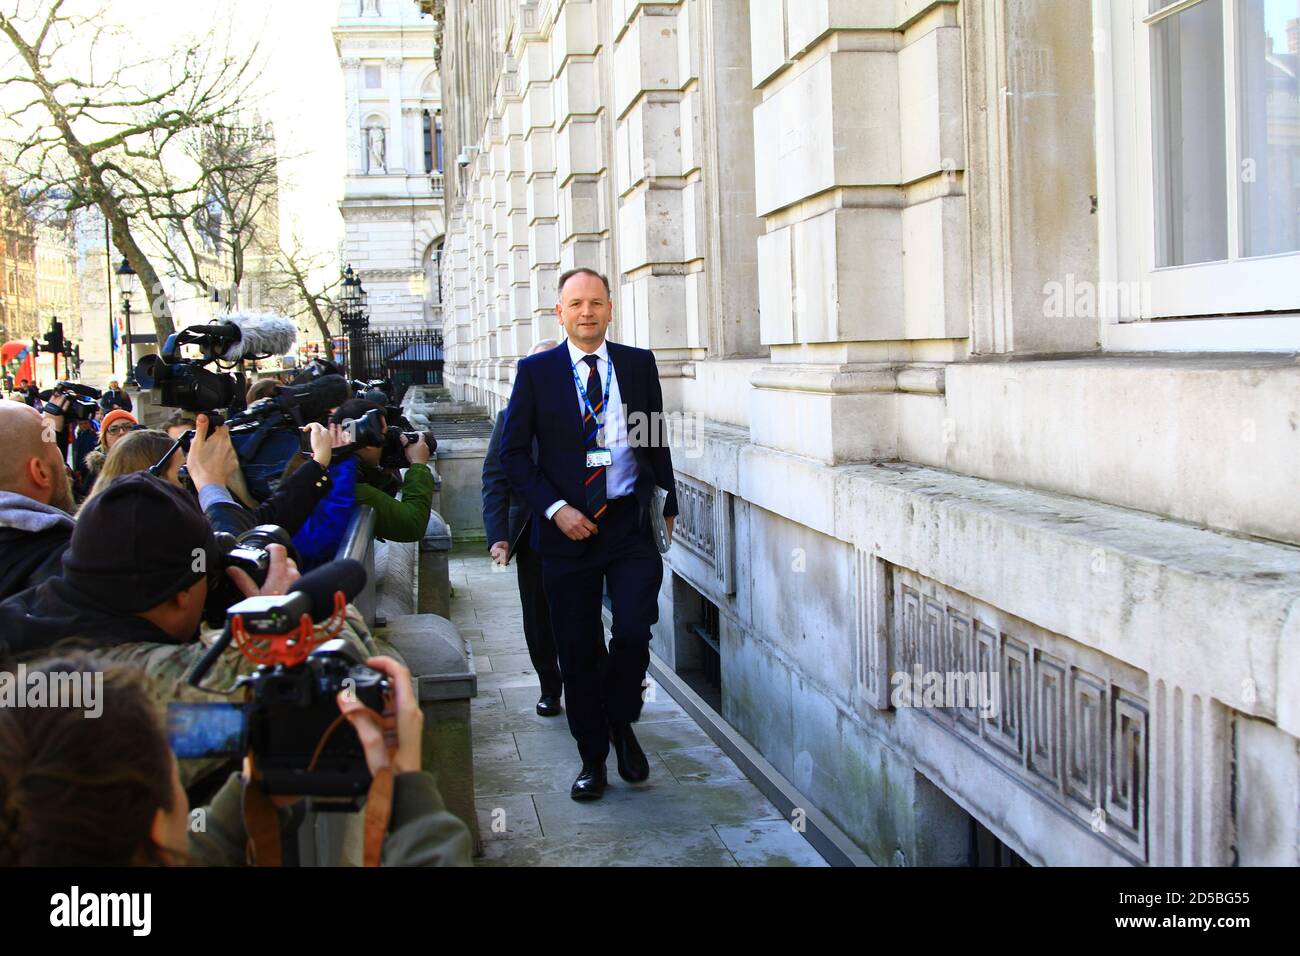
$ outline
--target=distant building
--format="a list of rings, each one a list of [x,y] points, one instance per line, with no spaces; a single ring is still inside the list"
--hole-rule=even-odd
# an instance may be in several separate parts
[[[63,326],[65,340],[70,344],[81,339],[81,310],[74,217],[64,215],[37,225],[34,250],[37,308],[41,335],[48,331],[51,322],[56,316]]]
[[[36,226],[31,217],[26,214],[16,193],[0,190],[0,333],[5,341],[29,341],[37,336],[40,322],[36,281]]]
[[[427,326],[440,320],[438,268],[443,230],[442,219],[443,161],[440,88],[433,53],[434,22],[406,0],[341,0],[334,38],[344,75],[347,101],[347,175],[340,210],[346,226],[341,264],[352,266],[368,293],[371,325]]]

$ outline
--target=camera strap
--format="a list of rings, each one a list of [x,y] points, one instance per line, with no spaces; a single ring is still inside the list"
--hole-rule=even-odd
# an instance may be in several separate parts
[[[247,836],[246,859],[249,865],[260,867],[280,867],[282,863],[282,852],[279,816],[271,799],[255,777],[250,780],[246,780],[242,789],[242,815]]]
[[[373,776],[367,799],[364,814],[363,867],[376,867],[380,865],[383,847],[391,818],[394,778],[391,766],[385,766],[378,774]]]
[[[270,796],[262,789],[255,758],[250,755],[247,762],[251,772],[245,780],[242,790],[242,814],[247,837],[246,858],[249,865],[261,867],[280,867],[283,859],[279,816]],[[380,867],[383,848],[391,820],[394,785],[394,775],[390,764],[372,776],[364,810],[363,851],[363,867]],[[396,734],[396,718],[366,708],[388,734]],[[317,748],[317,756],[329,735],[347,719],[340,715],[327,732]],[[390,760],[395,753],[395,746],[388,749]]]

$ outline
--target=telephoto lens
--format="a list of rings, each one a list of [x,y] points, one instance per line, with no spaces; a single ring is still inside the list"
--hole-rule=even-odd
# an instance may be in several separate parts
[[[270,557],[267,547],[271,544],[279,544],[285,547],[290,560],[298,562],[298,556],[289,533],[279,526],[267,524],[257,526],[241,534],[237,538],[229,533],[219,532],[216,536],[218,547],[222,550],[227,567],[236,567],[246,572],[259,588],[264,585],[270,565]]]

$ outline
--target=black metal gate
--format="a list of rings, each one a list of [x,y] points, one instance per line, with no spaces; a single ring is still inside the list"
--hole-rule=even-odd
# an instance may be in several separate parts
[[[385,329],[353,332],[344,341],[339,360],[351,378],[356,380],[389,379],[393,381],[397,395],[401,395],[410,384],[441,385],[444,360],[442,331],[433,329]]]

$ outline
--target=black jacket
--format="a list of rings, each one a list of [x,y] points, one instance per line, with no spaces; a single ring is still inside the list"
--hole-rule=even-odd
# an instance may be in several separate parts
[[[585,439],[567,341],[554,348],[521,360],[505,416],[499,458],[512,486],[538,516],[559,499],[581,509],[585,503]],[[672,459],[662,426],[663,402],[654,353],[607,341],[608,354],[615,371],[626,420],[644,416],[649,429],[628,429],[638,470],[634,492],[638,502],[638,524],[647,523],[655,485],[668,492],[663,511],[665,518],[678,514]],[[580,555],[586,550],[586,541],[571,541],[550,519],[533,521],[531,545],[542,554]],[[531,458],[534,440],[537,458]]]
[[[304,525],[321,499],[327,494],[330,486],[330,475],[314,459],[307,461],[282,482],[272,497],[251,511],[236,502],[218,502],[209,506],[205,512],[214,531],[224,531],[236,535],[262,524],[279,525],[292,536]]]
[[[114,390],[108,389],[102,393],[103,397],[108,398],[113,406],[120,408],[128,412],[133,412],[133,403],[128,393],[123,389]]]
[[[529,532],[532,513],[526,501],[513,491],[499,459],[500,440],[505,416],[504,409],[496,418],[482,469],[482,486],[483,518],[489,547],[500,541],[508,542],[509,555],[513,556],[523,536]],[[533,445],[533,460],[536,461],[536,441]]]
[[[0,601],[36,585],[51,577],[62,576],[61,558],[69,543],[74,522],[69,515],[18,494],[0,491]]]
[[[20,657],[42,653],[60,641],[70,638],[80,639],[90,648],[140,642],[171,644],[182,643],[142,617],[107,610],[75,590],[61,577],[56,577],[0,603],[0,660],[11,654]]]

